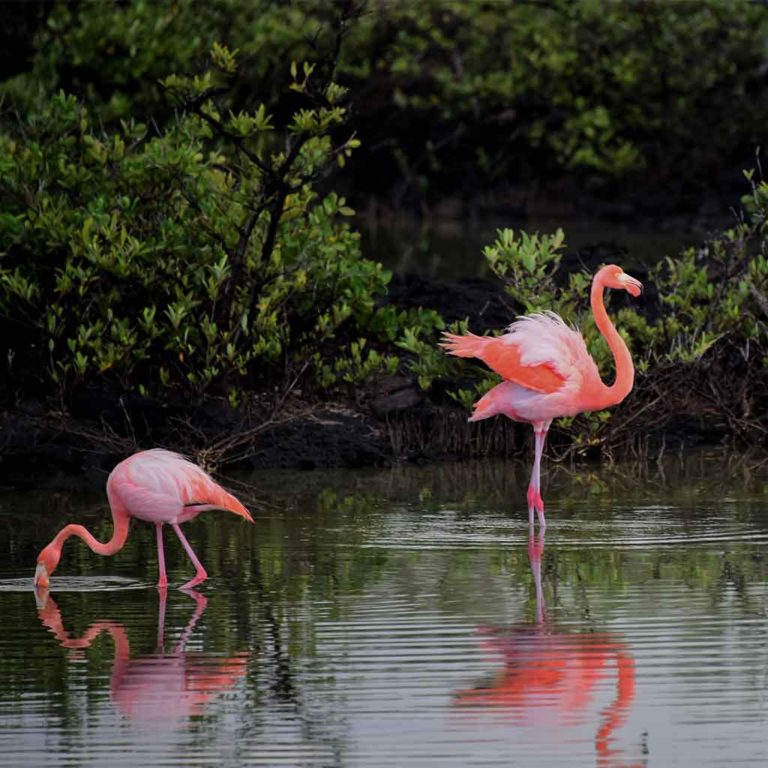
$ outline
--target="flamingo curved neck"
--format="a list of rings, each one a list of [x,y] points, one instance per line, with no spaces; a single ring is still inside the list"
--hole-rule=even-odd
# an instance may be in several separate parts
[[[603,389],[596,404],[596,410],[620,403],[629,393],[632,389],[634,381],[634,367],[630,353],[624,341],[611,321],[604,306],[603,296],[605,286],[597,277],[593,280],[591,292],[591,306],[596,325],[606,340],[613,355],[616,371],[616,377],[614,383],[610,386],[603,384]]]
[[[113,555],[125,545],[129,531],[130,517],[118,499],[114,498],[108,491],[113,523],[113,536],[106,542],[100,542],[82,525],[72,524],[65,526],[55,537],[53,542],[60,553],[65,541],[72,536],[77,536],[83,540],[91,550],[100,555]]]

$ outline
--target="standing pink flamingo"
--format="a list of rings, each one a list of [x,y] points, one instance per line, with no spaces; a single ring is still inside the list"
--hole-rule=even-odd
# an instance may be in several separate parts
[[[72,535],[81,537],[93,552],[103,555],[112,555],[124,547],[131,517],[156,524],[159,569],[158,587],[168,587],[163,547],[162,526],[167,523],[171,525],[196,569],[196,576],[183,586],[191,587],[207,579],[207,574],[180,528],[180,524],[194,518],[201,512],[214,509],[224,509],[254,522],[248,511],[239,501],[220,486],[202,469],[178,454],[163,449],[153,449],[136,453],[119,463],[110,474],[107,481],[107,494],[112,514],[114,529],[112,538],[106,543],[99,542],[81,525],[66,525],[41,552],[38,557],[34,583],[36,587],[48,588],[50,576],[58,566],[64,542]]]
[[[478,421],[499,414],[533,425],[535,439],[534,465],[527,495],[530,527],[534,526],[534,509],[537,513],[540,527],[545,528],[546,522],[540,488],[540,464],[548,428],[554,418],[603,409],[620,403],[632,390],[634,378],[634,368],[629,350],[608,316],[603,301],[604,288],[623,289],[635,297],[640,296],[642,284],[615,265],[606,265],[595,274],[591,290],[591,306],[596,325],[607,341],[615,360],[616,380],[611,386],[605,385],[580,333],[570,327],[555,313],[549,311],[521,317],[509,326],[506,334],[496,337],[444,333],[442,345],[450,354],[461,357],[477,357],[505,379],[482,397],[475,405],[470,421]]]

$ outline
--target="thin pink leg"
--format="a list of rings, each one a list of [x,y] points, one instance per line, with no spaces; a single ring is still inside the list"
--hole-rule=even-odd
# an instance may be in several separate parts
[[[546,521],[544,511],[544,505],[540,490],[540,468],[547,431],[547,426],[540,424],[534,425],[535,445],[534,465],[527,495],[529,514],[529,527],[532,532],[534,525],[534,520],[533,516],[535,511],[538,516],[539,526],[542,531],[546,528]]]
[[[208,577],[207,572],[197,557],[180,528],[179,523],[171,523],[172,527],[182,544],[186,552],[194,565],[196,569],[196,576],[188,582],[183,585],[181,589],[192,587],[207,579]]]
[[[162,527],[162,523],[156,523],[156,533],[159,568],[159,575],[158,588],[166,588],[168,583],[166,569],[164,554]]]

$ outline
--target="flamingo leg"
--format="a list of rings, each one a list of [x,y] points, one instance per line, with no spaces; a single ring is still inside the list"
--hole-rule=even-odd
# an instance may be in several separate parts
[[[180,540],[186,552],[196,569],[196,576],[188,582],[183,585],[181,589],[193,587],[208,578],[207,572],[197,557],[182,531],[178,523],[170,523],[173,529]]]
[[[164,553],[162,527],[163,523],[156,523],[156,533],[158,557],[159,569],[159,579],[157,587],[161,589],[167,587],[167,577]]]
[[[527,495],[529,514],[529,527],[532,532],[534,525],[534,511],[537,513],[540,530],[546,529],[546,521],[544,511],[544,504],[541,496],[540,481],[540,468],[546,436],[548,428],[548,423],[538,423],[534,425],[535,447],[534,462],[532,474]]]

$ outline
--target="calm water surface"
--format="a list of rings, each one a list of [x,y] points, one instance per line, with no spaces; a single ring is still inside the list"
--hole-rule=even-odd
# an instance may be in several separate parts
[[[687,247],[700,244],[709,233],[733,225],[732,220],[698,222],[670,219],[636,222],[625,225],[580,217],[537,218],[517,219],[506,216],[490,216],[471,219],[433,216],[425,219],[418,219],[400,215],[390,217],[381,222],[368,216],[358,219],[356,225],[363,237],[363,252],[370,258],[381,261],[387,268],[406,273],[413,272],[451,279],[469,276],[491,278],[492,274],[482,251],[496,240],[498,229],[507,227],[532,232],[553,233],[560,227],[564,229],[568,250],[578,250],[598,244],[615,247],[617,260],[628,268],[647,267],[668,256],[676,256]]]
[[[35,596],[30,583],[37,551],[65,521],[80,520],[107,538],[111,529],[101,492],[0,492],[0,766],[472,766],[760,766],[768,763],[768,466],[721,456],[698,456],[645,467],[552,468],[546,490],[550,523],[545,539],[528,540],[524,466],[477,464],[353,473],[266,474],[232,478],[230,484],[253,506],[255,527],[226,514],[208,514],[185,527],[212,578],[196,592],[157,593],[153,529],[136,523],[123,553],[102,559],[72,540],[48,594]],[[171,582],[180,584],[194,573],[176,540],[166,537]]]

